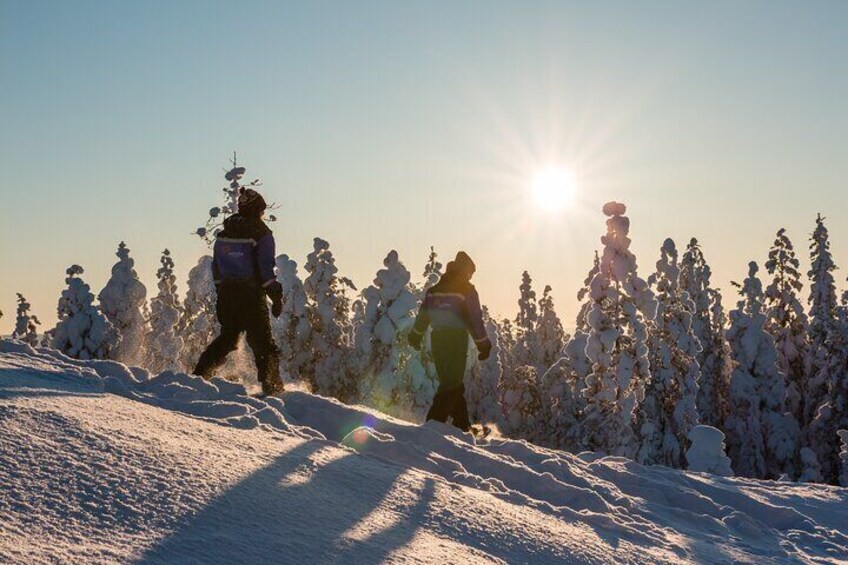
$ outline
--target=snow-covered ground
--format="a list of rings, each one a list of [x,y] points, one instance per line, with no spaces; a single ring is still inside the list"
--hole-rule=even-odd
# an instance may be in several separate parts
[[[0,352],[0,563],[372,563],[376,562],[469,563],[831,563],[848,562],[848,489],[722,478],[655,467],[644,467],[626,459],[571,455],[502,439],[478,442],[439,423],[417,427],[370,410],[299,392],[266,401],[245,396],[242,386],[167,372],[156,376],[112,362],[76,362],[49,350],[34,350],[19,342],[1,341]]]

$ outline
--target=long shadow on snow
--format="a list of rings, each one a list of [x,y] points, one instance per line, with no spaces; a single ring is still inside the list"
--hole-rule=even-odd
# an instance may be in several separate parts
[[[141,557],[138,563],[147,565],[169,563],[230,563],[251,564],[347,561],[347,551],[362,559],[375,562],[409,542],[415,534],[416,526],[406,518],[362,542],[352,542],[341,537],[381,504],[404,469],[391,465],[379,465],[380,473],[375,473],[375,465],[352,453],[317,467],[308,458],[329,445],[321,441],[305,441],[229,489]],[[412,510],[412,516],[425,513],[433,492],[431,487],[424,491]]]

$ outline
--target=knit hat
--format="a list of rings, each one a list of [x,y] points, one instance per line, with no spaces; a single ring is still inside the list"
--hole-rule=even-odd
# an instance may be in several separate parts
[[[263,197],[256,191],[252,189],[242,187],[239,192],[238,201],[238,210],[240,214],[247,216],[259,216],[268,207]]]
[[[453,262],[455,264],[455,268],[470,275],[476,271],[476,266],[468,254],[463,251],[459,251],[456,256]]]

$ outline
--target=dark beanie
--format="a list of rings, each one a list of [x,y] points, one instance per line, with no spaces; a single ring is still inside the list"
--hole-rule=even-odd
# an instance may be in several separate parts
[[[247,216],[259,216],[266,210],[267,205],[263,197],[255,190],[248,188],[241,188],[238,197],[238,210],[240,214]]]
[[[476,270],[476,266],[468,254],[463,251],[459,251],[456,256],[454,261],[456,268],[462,271],[473,274]]]

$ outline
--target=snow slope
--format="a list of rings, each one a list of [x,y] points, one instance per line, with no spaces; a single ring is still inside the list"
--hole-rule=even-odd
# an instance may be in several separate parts
[[[657,467],[646,468],[626,459],[571,455],[498,438],[476,445],[471,438],[437,422],[416,427],[370,410],[299,392],[264,401],[245,396],[242,386],[166,372],[156,376],[112,362],[76,362],[50,350],[34,350],[19,342],[1,341],[0,352],[0,562],[5,563],[417,563],[764,563],[836,563],[848,561],[848,489],[720,478]]]

